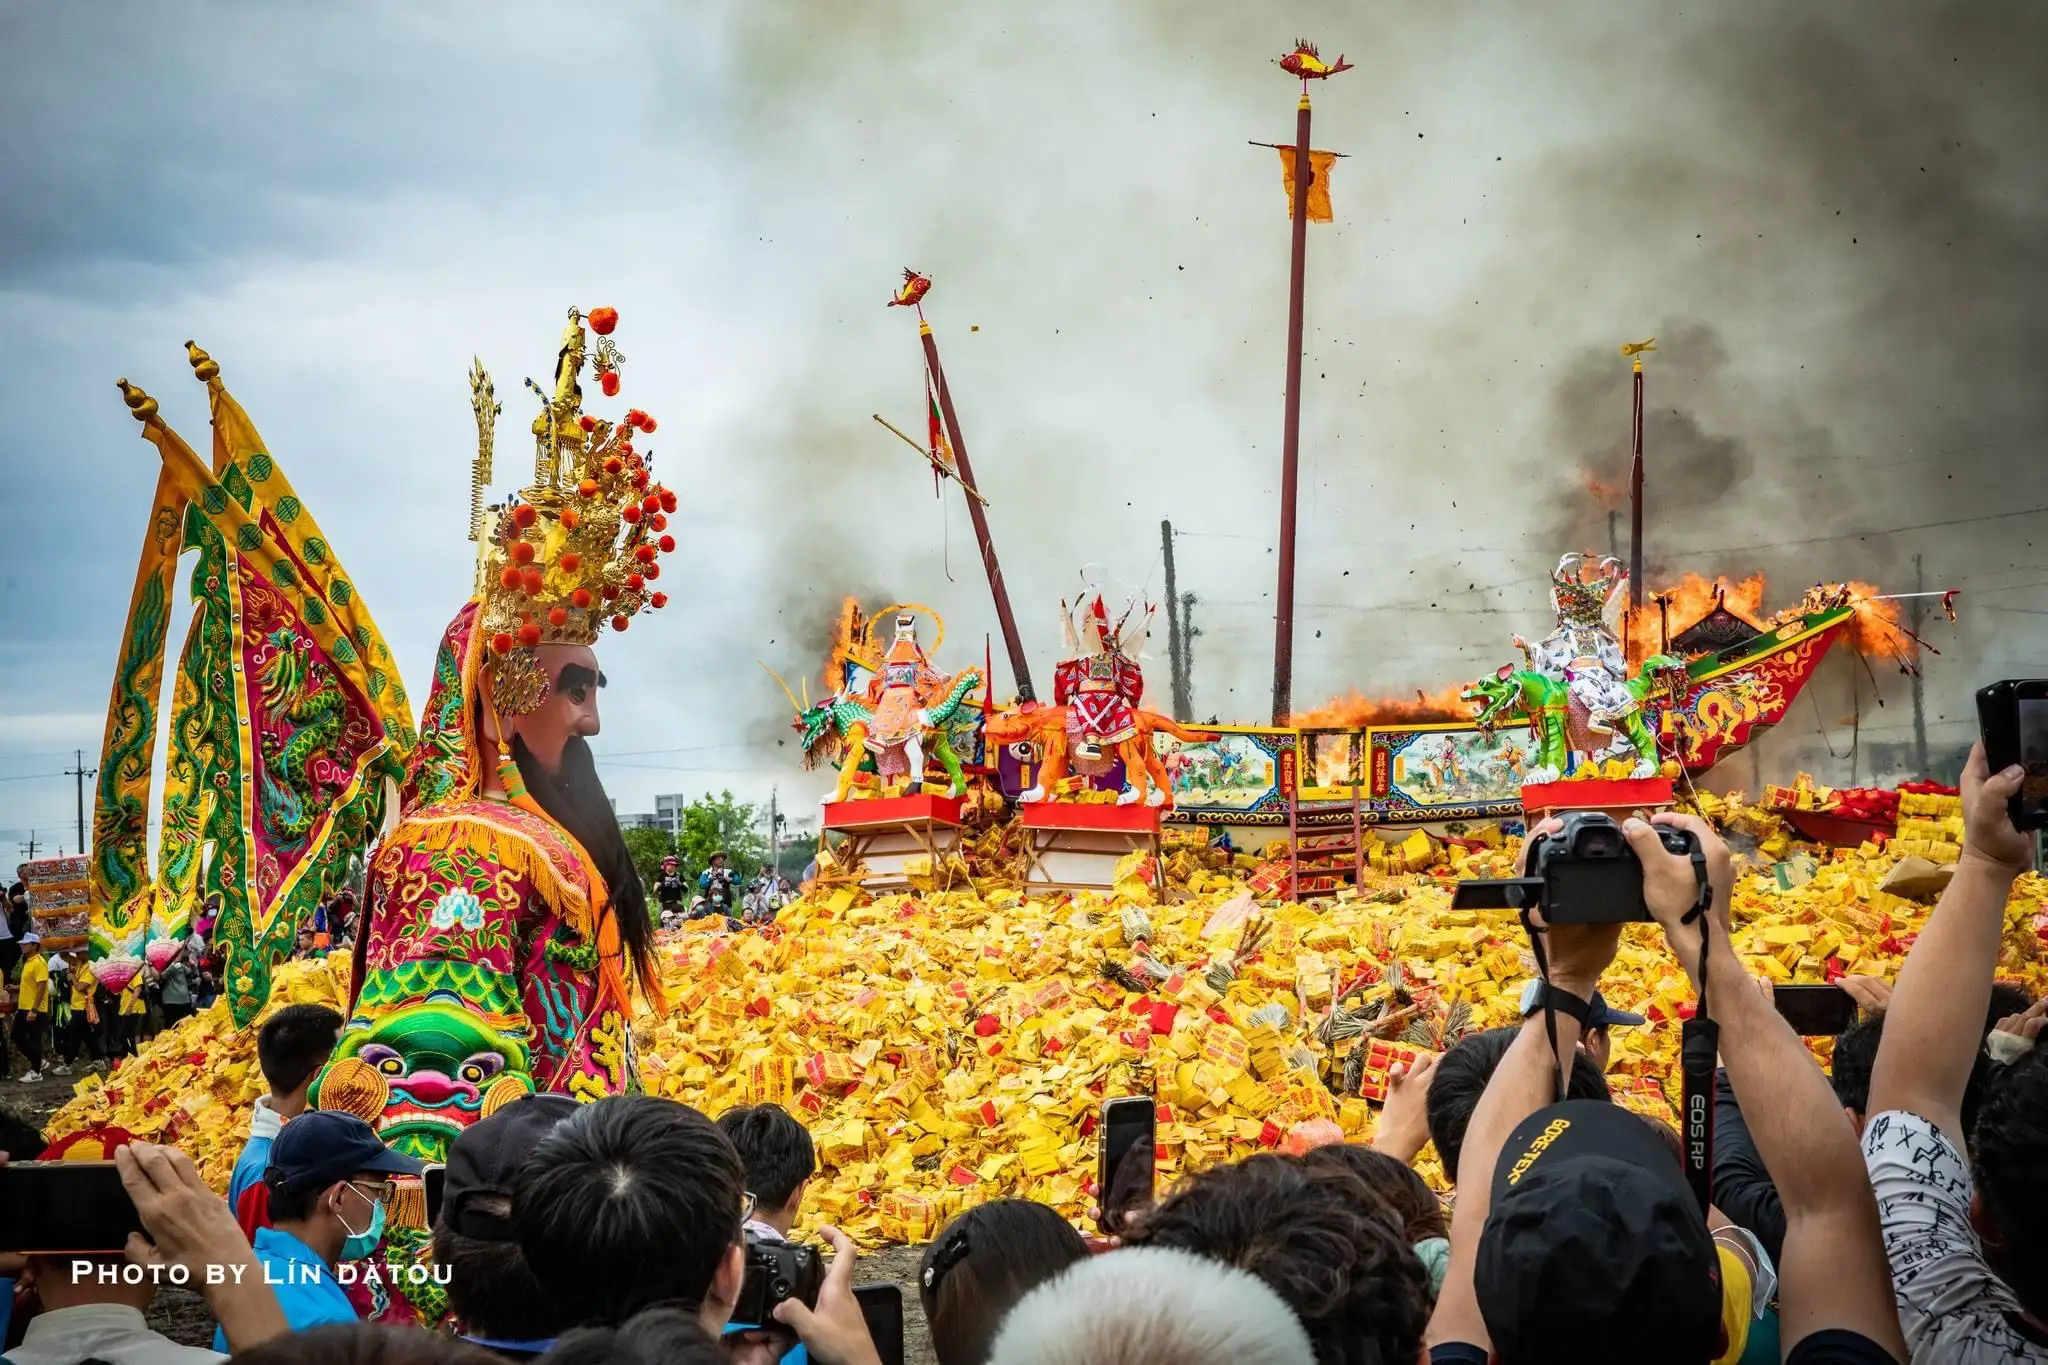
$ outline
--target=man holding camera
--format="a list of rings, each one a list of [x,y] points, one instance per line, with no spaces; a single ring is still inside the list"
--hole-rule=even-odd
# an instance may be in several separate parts
[[[1563,1359],[1706,1365],[1728,1348],[1717,1257],[1705,1214],[1681,1167],[1645,1124],[1608,1105],[1557,1101],[1559,1076],[1579,1044],[1601,976],[1616,955],[1622,920],[1639,917],[1625,901],[1604,910],[1579,899],[1568,923],[1546,923],[1542,907],[1526,913],[1548,975],[1541,1008],[1530,1015],[1478,1104],[1461,1153],[1450,1265],[1428,1334],[1433,1365],[1530,1365]],[[1874,1198],[1859,1166],[1854,1131],[1795,1033],[1746,979],[1728,932],[1733,860],[1712,828],[1694,816],[1662,814],[1618,827],[1627,849],[1601,849],[1638,863],[1642,901],[1698,992],[1761,1155],[1777,1179],[1788,1225],[1779,1272],[1781,1329],[1788,1365],[1879,1365],[1906,1360]],[[1587,840],[1534,859],[1549,895]],[[1553,819],[1535,828],[1526,857],[1566,829]],[[1659,835],[1674,831],[1689,835],[1698,854],[1674,852]],[[1580,817],[1579,831],[1602,821]]]
[[[697,918],[720,915],[731,921],[736,919],[736,876],[727,866],[727,854],[722,850],[712,853],[707,867],[699,876],[700,903],[690,917]]]

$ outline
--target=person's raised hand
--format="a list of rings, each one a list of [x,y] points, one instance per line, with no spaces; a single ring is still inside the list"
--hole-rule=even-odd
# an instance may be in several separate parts
[[[2048,996],[2034,1003],[2024,1012],[2006,1016],[2000,1019],[1993,1031],[2006,1033],[2031,1040],[2038,1040],[2044,1027],[2048,1025]]]
[[[1879,977],[1863,975],[1844,975],[1835,983],[1854,1000],[1860,1011],[1867,1014],[1881,1012],[1888,1008],[1892,994],[1892,985]]]
[[[1719,944],[1729,944],[1729,906],[1734,878],[1732,857],[1726,845],[1711,825],[1696,815],[1660,811],[1649,823],[1635,816],[1622,823],[1623,832],[1642,867],[1645,904],[1687,973],[1697,973],[1702,929],[1700,917],[1687,920],[1698,900],[1699,884],[1691,857],[1670,852],[1661,843],[1657,826],[1691,832],[1704,853]]]
[[[1412,1163],[1430,1139],[1426,1108],[1428,1088],[1440,1055],[1427,1053],[1411,1067],[1397,1062],[1389,1071],[1388,1094],[1371,1143],[1373,1148],[1406,1164]]]
[[[203,1281],[205,1265],[241,1262],[254,1255],[249,1242],[224,1200],[207,1186],[188,1157],[173,1147],[137,1142],[115,1149],[116,1167],[149,1237],[131,1233],[126,1250],[127,1258],[139,1265],[183,1265],[196,1281]]]
[[[820,1236],[835,1253],[819,1291],[816,1308],[808,1308],[797,1299],[784,1300],[772,1311],[776,1320],[796,1330],[810,1357],[824,1365],[880,1365],[879,1357],[852,1289],[856,1253],[852,1241],[835,1227],[821,1227]]]
[[[1982,740],[1974,745],[1960,777],[1965,831],[1960,863],[1979,865],[2009,878],[2025,872],[2033,865],[2033,840],[2013,826],[2009,804],[2022,785],[2025,770],[2017,763],[1996,774],[1990,773]]]

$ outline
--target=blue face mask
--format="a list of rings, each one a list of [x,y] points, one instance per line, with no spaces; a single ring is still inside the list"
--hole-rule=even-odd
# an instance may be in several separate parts
[[[339,1259],[344,1262],[364,1259],[372,1254],[379,1244],[385,1230],[386,1218],[384,1204],[380,1201],[371,1201],[372,1212],[367,1229],[357,1233],[345,1218],[340,1220],[348,1234],[340,1248]],[[361,1192],[352,1185],[348,1187],[362,1197]]]

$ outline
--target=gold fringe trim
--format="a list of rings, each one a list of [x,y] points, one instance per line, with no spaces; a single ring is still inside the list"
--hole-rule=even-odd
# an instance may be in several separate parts
[[[443,852],[458,848],[473,849],[532,882],[539,894],[555,907],[568,927],[586,942],[594,942],[589,891],[568,882],[555,862],[528,833],[509,824],[498,823],[469,806],[448,813],[418,812],[403,818],[385,844],[389,847],[406,844],[428,851]],[[595,877],[586,863],[586,875]]]

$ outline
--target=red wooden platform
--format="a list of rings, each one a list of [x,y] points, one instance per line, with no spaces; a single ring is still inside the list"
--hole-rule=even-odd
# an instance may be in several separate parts
[[[833,852],[847,865],[862,868],[861,885],[869,891],[905,890],[913,887],[913,866],[924,863],[932,882],[942,889],[951,885],[957,871],[957,861],[951,857],[959,848],[963,799],[918,793],[897,797],[881,797],[826,804],[821,821],[825,832],[842,836]]]
[[[822,826],[829,830],[854,830],[929,821],[945,825],[958,826],[961,820],[964,799],[919,793],[901,796],[851,800],[827,804],[823,807]]]
[[[1653,811],[1671,806],[1675,800],[1672,779],[1660,777],[1635,779],[1585,779],[1526,785],[1520,790],[1525,816],[1533,820],[1566,811],[1581,810],[1600,810],[1621,819],[1639,809]]]
[[[1033,829],[1099,830],[1158,835],[1163,808],[1135,804],[1122,806],[1106,803],[1063,802],[1050,800],[1042,802],[1018,803],[1024,826]]]
[[[1133,852],[1145,852],[1157,860],[1161,846],[1160,825],[1161,807],[1048,801],[1019,804],[1027,842],[1026,887],[1059,890],[1110,890],[1118,862]]]

